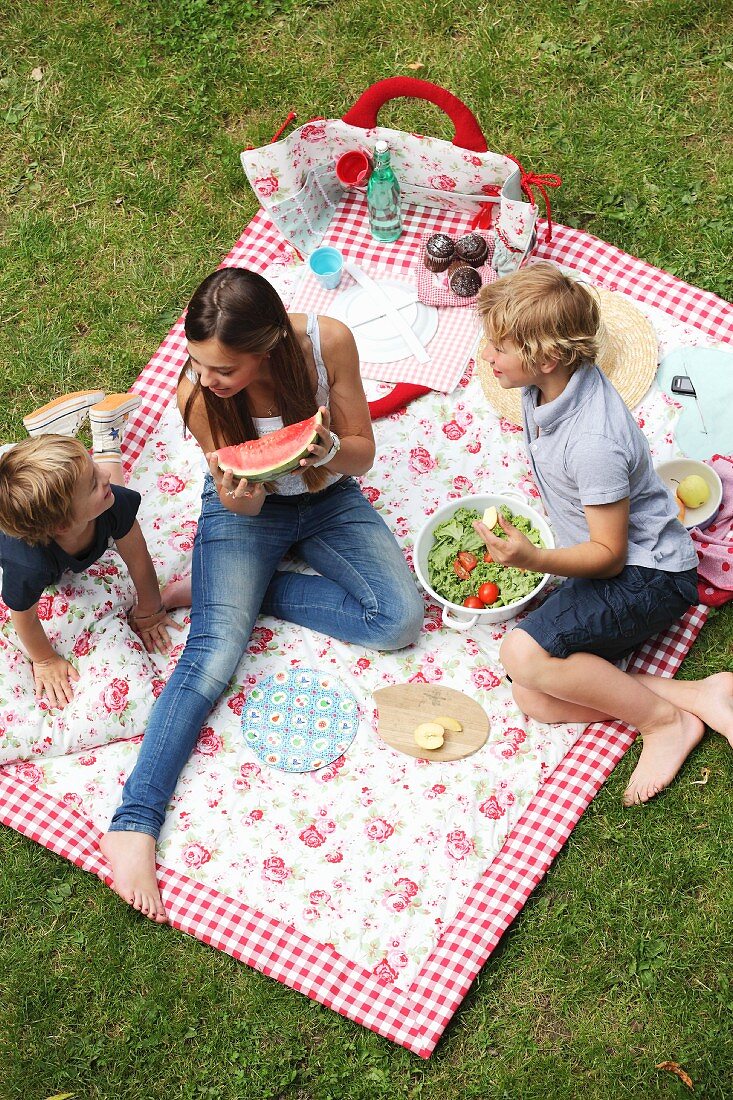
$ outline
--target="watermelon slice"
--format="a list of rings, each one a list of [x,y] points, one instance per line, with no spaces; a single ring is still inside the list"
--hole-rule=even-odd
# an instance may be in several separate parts
[[[309,446],[319,440],[316,427],[322,423],[322,415],[319,410],[315,415],[305,420],[285,426],[260,438],[217,450],[218,466],[223,471],[231,470],[236,479],[244,478],[252,482],[261,482],[274,480],[295,469],[302,458],[307,456]]]

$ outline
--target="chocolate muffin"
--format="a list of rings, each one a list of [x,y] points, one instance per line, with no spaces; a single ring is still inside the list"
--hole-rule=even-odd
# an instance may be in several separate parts
[[[462,237],[456,242],[455,249],[456,257],[472,267],[477,268],[483,265],[486,261],[488,254],[488,247],[486,242],[480,234],[476,233],[472,233]]]
[[[481,277],[475,269],[467,264],[455,264],[449,276],[449,287],[452,292],[458,296],[467,298],[474,297],[478,292],[482,284]]]
[[[426,268],[433,272],[441,272],[446,270],[454,257],[455,249],[453,240],[447,234],[435,233],[427,240],[424,253],[424,263]]]

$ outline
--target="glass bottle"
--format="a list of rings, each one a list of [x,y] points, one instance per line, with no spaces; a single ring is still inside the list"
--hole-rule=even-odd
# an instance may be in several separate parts
[[[371,234],[374,239],[384,242],[392,242],[400,237],[402,230],[399,183],[390,163],[390,154],[387,142],[380,140],[375,143],[374,166],[367,185],[367,203]]]

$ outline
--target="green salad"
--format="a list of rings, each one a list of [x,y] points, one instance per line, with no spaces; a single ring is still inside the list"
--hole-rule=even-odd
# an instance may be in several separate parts
[[[479,587],[491,582],[499,588],[498,598],[485,606],[496,608],[512,604],[533,591],[542,581],[544,574],[484,561],[485,545],[472,526],[473,522],[482,518],[482,513],[474,509],[459,507],[450,519],[438,525],[433,533],[433,544],[428,556],[428,580],[435,592],[443,599],[460,606],[467,597],[477,597]],[[506,520],[523,533],[536,545],[544,546],[539,532],[526,517],[513,514],[508,507],[502,505],[497,510]],[[455,566],[459,553],[473,555],[478,561],[468,572],[468,579],[460,579]],[[501,538],[506,537],[497,521],[492,533]]]

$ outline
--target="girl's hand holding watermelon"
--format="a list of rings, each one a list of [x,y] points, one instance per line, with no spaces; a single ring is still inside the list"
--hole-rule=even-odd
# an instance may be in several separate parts
[[[330,429],[330,410],[325,406],[320,406],[319,411],[323,420],[320,425],[316,425],[315,429],[318,435],[318,442],[310,445],[308,449],[310,454],[299,461],[301,469],[325,464],[337,449],[334,443],[334,435]]]
[[[206,455],[209,470],[217,487],[221,503],[230,510],[243,515],[257,516],[262,508],[266,496],[265,483],[256,483],[250,482],[243,478],[235,480],[231,471],[222,472],[218,463],[218,457],[216,452],[211,452]]]

